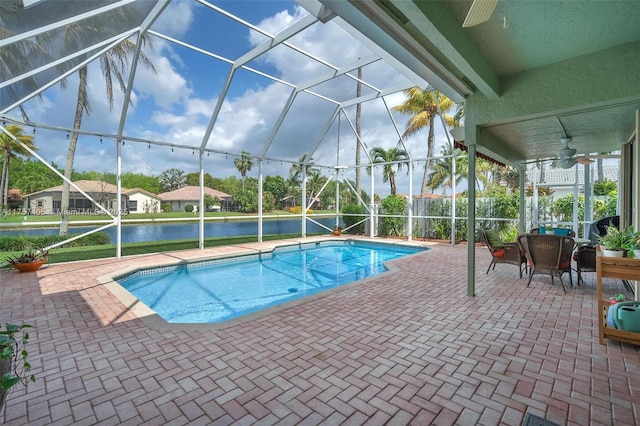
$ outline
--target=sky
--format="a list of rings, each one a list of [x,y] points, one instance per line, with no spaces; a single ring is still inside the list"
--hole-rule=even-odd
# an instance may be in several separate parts
[[[322,169],[323,174],[330,175],[336,166],[352,166],[355,162],[355,137],[349,121],[355,125],[355,107],[346,109],[347,118],[343,117],[332,124],[324,138],[320,139],[336,106],[322,97],[344,102],[356,96],[356,81],[344,76],[310,88],[318,97],[302,92],[296,98],[273,139],[269,142],[280,114],[292,91],[292,87],[240,68],[235,74],[206,147],[222,152],[211,154],[203,159],[205,171],[215,177],[240,176],[232,161],[244,150],[257,157],[264,152],[263,174],[288,176],[291,163],[310,151],[315,164],[329,167]],[[122,171],[156,175],[170,168],[178,168],[187,173],[199,171],[198,149],[229,74],[229,63],[152,35],[153,50],[145,49],[146,54],[156,67],[156,73],[138,65],[124,128]],[[248,67],[287,82],[301,84],[333,71],[327,64],[340,67],[373,53],[333,21],[316,23],[287,42],[326,64],[316,61],[288,46],[281,45],[248,63]],[[179,1],[174,0],[152,28],[156,32],[234,61],[267,39],[265,35],[191,0]],[[292,0],[228,0],[211,2],[251,25],[273,34],[308,15],[307,11]],[[362,140],[368,150],[374,147],[392,148],[398,141],[398,132],[404,131],[408,116],[388,113],[384,103],[390,108],[403,102],[406,97],[400,92],[362,104]],[[44,92],[42,97],[29,100],[24,106],[31,121],[39,124],[71,128],[76,104],[78,79],[76,74],[68,77],[66,89],[57,84]],[[98,133],[117,134],[124,96],[116,89],[114,106],[110,106],[105,95],[105,86],[98,62],[89,65],[88,88],[92,114],[84,117],[82,128]],[[80,171],[116,172],[115,140],[106,137],[80,135],[73,168]],[[64,166],[68,142],[68,133],[37,128],[34,134],[40,155],[48,162]],[[363,79],[379,90],[400,85],[413,86],[411,81],[382,60],[363,67]],[[406,140],[406,147],[413,158],[425,158],[427,134],[426,130]],[[374,172],[375,192],[383,196],[389,193],[389,185],[382,182],[381,167]],[[398,192],[409,193],[409,177],[404,168],[397,176]],[[436,122],[436,155],[447,141],[442,125]],[[418,193],[424,161],[418,163],[413,174],[413,194]],[[126,136],[161,142],[168,146],[127,141]],[[363,189],[369,190],[371,178],[363,171]],[[341,172],[345,178],[354,179],[353,168]],[[258,177],[257,161],[248,176]],[[372,93],[372,88],[363,86],[362,95]],[[16,110],[9,115],[21,117]]]

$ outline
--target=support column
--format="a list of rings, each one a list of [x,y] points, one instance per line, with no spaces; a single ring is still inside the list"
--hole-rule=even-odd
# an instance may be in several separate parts
[[[589,237],[588,232],[589,228],[588,227],[593,220],[593,204],[592,199],[593,193],[593,189],[591,177],[591,168],[590,164],[585,164],[584,167],[584,218],[585,224],[583,225],[584,233],[583,237],[587,238]],[[576,233],[577,237],[581,234]]]
[[[121,258],[122,240],[121,234],[122,228],[122,198],[121,194],[122,190],[121,185],[121,178],[122,168],[121,164],[122,146],[122,139],[118,137],[116,144],[116,151],[117,155],[116,164],[116,205],[117,213],[115,218],[116,224],[116,258]]]
[[[199,197],[199,247],[202,251],[204,248],[204,208],[205,210],[204,195],[204,153],[201,149],[199,152],[199,192],[200,190]]]
[[[258,174],[259,172],[258,181],[258,242],[263,242],[263,171],[262,167],[263,165],[263,161],[261,157],[258,161]]]
[[[519,214],[518,233],[521,234],[526,232],[525,226],[526,212],[526,202],[525,189],[526,171],[524,168],[520,168],[519,171]]]
[[[408,224],[407,228],[408,236],[408,241],[412,241],[413,227],[413,193],[412,189],[413,183],[413,163],[411,160],[408,165],[409,169],[409,180],[408,203]]]
[[[452,149],[452,191],[451,214],[451,244],[455,246],[456,238],[456,184],[456,159],[454,143],[453,141],[450,141]],[[475,180],[474,175],[469,174],[469,178],[468,180],[470,185],[475,187]]]
[[[306,164],[301,164],[302,182],[301,206],[302,210],[302,236],[303,238],[307,236],[306,226],[307,218],[307,205],[306,192],[307,184],[306,179],[307,181],[306,168]]]
[[[475,296],[475,224],[476,220],[475,197],[475,184],[468,184],[468,218],[467,243],[468,247],[467,274],[467,295],[472,297]],[[468,180],[473,182],[476,172],[476,135],[472,138],[466,138],[468,142]],[[475,125],[472,130],[475,132]]]

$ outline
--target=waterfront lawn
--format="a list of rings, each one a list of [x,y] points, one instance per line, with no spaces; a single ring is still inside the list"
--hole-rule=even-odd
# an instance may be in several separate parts
[[[60,263],[73,261],[88,260],[106,258],[112,258],[116,256],[116,248],[115,244],[108,244],[107,245],[65,248],[53,249],[49,251],[49,263]],[[122,246],[122,255],[125,256],[186,250],[198,248],[198,239],[190,239],[188,240],[156,241],[152,242],[130,243],[124,243]],[[252,242],[257,242],[257,236],[239,236],[237,237],[227,237],[211,238],[205,239],[205,247],[211,247]],[[299,233],[288,235],[264,235],[263,240],[268,241],[291,238],[300,237]],[[0,252],[0,263],[4,262],[8,256],[15,256],[21,254],[21,252]]]

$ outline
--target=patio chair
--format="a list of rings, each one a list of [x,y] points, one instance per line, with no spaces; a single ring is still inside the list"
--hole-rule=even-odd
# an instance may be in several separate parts
[[[556,275],[560,280],[563,290],[566,291],[562,277],[563,273],[569,273],[570,284],[573,286],[571,268],[571,256],[574,245],[574,238],[550,234],[524,234],[518,236],[518,242],[524,251],[530,271],[527,287],[530,285],[531,280],[535,274],[545,274],[550,275],[553,283]]]
[[[557,229],[561,229],[569,234],[565,236],[574,237],[575,237],[575,233],[576,232],[571,229],[565,228],[559,228]],[[540,234],[540,229],[539,227],[537,228],[533,228],[528,232],[531,234]],[[556,228],[546,228],[545,233],[550,234],[554,234]]]
[[[576,269],[578,277],[578,286],[581,282],[584,283],[582,276],[582,272],[596,272],[596,248],[589,246],[583,246],[578,248],[574,255],[574,259],[576,262]]]
[[[497,232],[493,229],[482,230],[483,238],[491,254],[492,258],[486,273],[488,274],[492,267],[495,269],[495,264],[502,263],[512,264],[519,267],[519,275],[521,279],[522,277],[523,264],[526,269],[526,258],[516,242],[512,243],[504,243]]]

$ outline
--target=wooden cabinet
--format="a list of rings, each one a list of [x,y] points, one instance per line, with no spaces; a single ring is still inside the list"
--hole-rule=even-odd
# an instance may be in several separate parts
[[[603,295],[603,289],[602,278],[610,278],[640,281],[640,259],[607,257],[601,255],[598,249],[596,257],[597,287],[598,309],[599,335],[599,340],[600,344],[604,344],[604,339],[607,338],[637,345],[640,345],[640,333],[625,331],[613,328],[607,325],[607,313],[610,306],[610,301],[608,297],[613,295]]]

